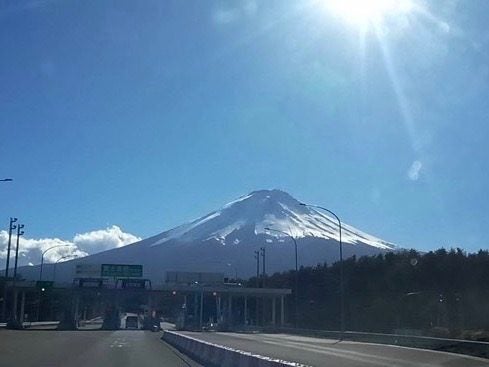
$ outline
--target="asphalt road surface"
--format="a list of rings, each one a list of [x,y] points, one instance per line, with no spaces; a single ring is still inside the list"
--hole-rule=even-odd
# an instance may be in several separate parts
[[[149,331],[133,330],[107,331],[77,331],[31,330],[15,331],[2,329],[0,333],[0,367],[98,367],[153,367],[157,366],[172,367],[193,367],[198,365],[172,348],[161,340],[161,333],[153,333]]]
[[[489,367],[489,359],[484,359],[456,354],[403,347],[364,343],[345,341],[340,342],[336,340],[279,334],[253,334],[219,333],[209,332],[205,333],[181,332],[182,334],[213,343],[249,352],[292,362],[296,362],[311,366],[374,367],[429,367],[439,366],[444,367],[472,367],[479,366]]]

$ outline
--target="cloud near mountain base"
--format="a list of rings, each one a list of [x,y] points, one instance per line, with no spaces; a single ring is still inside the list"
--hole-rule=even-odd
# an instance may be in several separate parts
[[[70,240],[65,240],[57,238],[46,238],[36,239],[21,237],[19,247],[19,266],[22,266],[40,263],[42,252],[54,246],[59,246],[47,252],[44,259],[45,262],[54,262],[60,259],[67,260],[78,257],[82,257],[110,249],[124,246],[141,240],[141,238],[130,233],[124,232],[118,225],[113,225],[103,229],[77,234]],[[8,240],[8,232],[3,229],[0,233],[0,264],[3,269],[6,263]],[[10,267],[13,267],[14,262],[16,238],[13,234],[10,257]]]

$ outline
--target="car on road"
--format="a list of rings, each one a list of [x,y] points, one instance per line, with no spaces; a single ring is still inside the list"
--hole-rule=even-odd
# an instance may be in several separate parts
[[[142,321],[140,317],[141,316],[136,313],[126,313],[121,317],[121,321],[120,328],[123,329],[142,329]]]
[[[139,321],[137,316],[127,316],[126,319],[126,326],[125,324],[126,329],[138,329],[139,327]]]

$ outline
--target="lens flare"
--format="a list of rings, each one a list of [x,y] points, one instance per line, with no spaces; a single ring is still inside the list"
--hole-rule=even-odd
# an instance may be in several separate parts
[[[370,25],[380,24],[385,17],[408,13],[413,9],[413,3],[409,0],[324,0],[324,5],[336,16],[356,26],[363,27]]]

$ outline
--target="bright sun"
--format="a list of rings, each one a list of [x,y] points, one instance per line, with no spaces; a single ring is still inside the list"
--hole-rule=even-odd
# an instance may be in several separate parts
[[[323,0],[323,2],[328,9],[336,16],[340,17],[352,24],[363,28],[372,25],[379,25],[385,17],[402,13],[407,13],[412,10],[413,4],[411,0]]]

